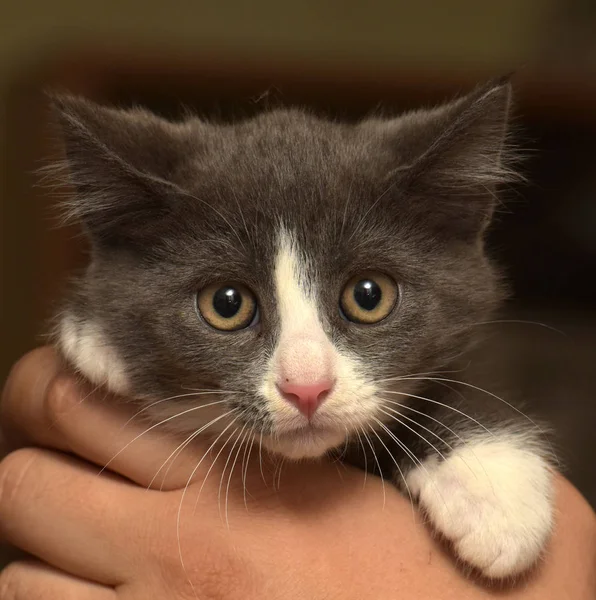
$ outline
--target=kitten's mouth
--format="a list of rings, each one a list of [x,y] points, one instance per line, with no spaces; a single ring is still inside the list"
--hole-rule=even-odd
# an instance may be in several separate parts
[[[313,458],[322,456],[330,450],[344,443],[346,436],[346,431],[334,428],[321,426],[310,423],[303,426],[281,432],[278,435],[270,437],[265,444],[273,451],[291,459]]]
[[[337,432],[331,428],[309,423],[291,430],[284,431],[280,436],[286,439],[303,439],[310,436],[328,436]]]

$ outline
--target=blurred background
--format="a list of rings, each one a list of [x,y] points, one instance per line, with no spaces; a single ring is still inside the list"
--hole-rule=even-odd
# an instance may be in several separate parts
[[[57,153],[48,126],[47,106],[41,91],[45,88],[66,89],[102,102],[141,103],[169,117],[179,114],[183,105],[222,119],[248,115],[276,103],[307,105],[321,112],[353,120],[379,107],[392,112],[443,101],[488,79],[515,70],[516,118],[520,144],[528,156],[523,169],[529,183],[505,191],[507,204],[500,212],[490,235],[490,249],[506,267],[515,294],[496,324],[490,325],[489,361],[493,374],[527,399],[528,405],[555,425],[566,473],[596,506],[596,477],[593,433],[596,422],[596,3],[592,0],[502,0],[493,3],[470,0],[401,2],[397,0],[286,0],[156,1],[126,0],[78,1],[4,0],[0,8],[0,165],[2,261],[0,382],[19,355],[42,342],[46,320],[56,305],[68,272],[84,263],[84,249],[74,229],[58,228],[55,210],[56,196],[39,186],[33,171]]]

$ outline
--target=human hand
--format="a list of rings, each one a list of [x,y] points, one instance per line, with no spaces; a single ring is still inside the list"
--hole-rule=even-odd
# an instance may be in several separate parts
[[[256,448],[241,469],[244,454],[239,453],[234,475],[228,478],[235,451],[225,470],[226,449],[205,480],[217,452],[208,453],[187,487],[189,476],[209,446],[205,441],[190,444],[169,469],[159,469],[181,441],[159,433],[157,428],[137,438],[144,429],[136,420],[129,422],[130,408],[103,401],[103,395],[78,386],[61,368],[50,348],[29,353],[11,374],[2,402],[2,424],[16,450],[0,464],[0,536],[38,558],[40,562],[15,563],[0,573],[1,600],[21,600],[35,597],[88,600],[132,600],[214,598],[270,599],[395,598],[477,599],[491,597],[590,600],[595,594],[596,523],[591,509],[562,477],[557,482],[559,517],[555,534],[542,567],[522,585],[503,593],[483,588],[461,576],[449,558],[429,536],[419,517],[414,521],[407,500],[387,485],[384,511],[382,482],[358,471],[325,462],[284,465],[278,492],[271,484],[274,465],[265,457],[263,468],[267,484],[263,481]],[[108,470],[98,473],[107,462]]]

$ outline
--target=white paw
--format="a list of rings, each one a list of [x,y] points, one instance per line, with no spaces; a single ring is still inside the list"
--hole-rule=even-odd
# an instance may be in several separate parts
[[[547,462],[521,437],[508,436],[501,438],[482,438],[455,449],[445,461],[430,458],[408,474],[407,479],[412,495],[416,497],[435,529],[451,541],[459,558],[479,570],[485,576],[491,578],[505,578],[523,572],[536,562],[545,546],[553,525],[552,490],[552,475]]]

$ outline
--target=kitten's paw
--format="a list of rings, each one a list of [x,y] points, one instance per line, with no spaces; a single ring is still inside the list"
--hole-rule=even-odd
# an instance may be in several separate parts
[[[443,462],[432,457],[424,462],[424,469],[419,467],[408,474],[407,481],[412,494],[416,496],[435,529],[451,541],[459,558],[477,569],[488,578],[505,578],[521,573],[533,565],[539,557],[551,532],[553,521],[552,494],[552,475],[547,462],[527,444],[524,449],[524,438],[484,439],[456,448]]]

